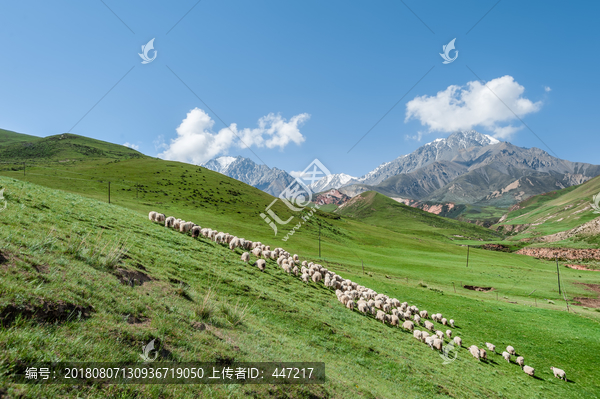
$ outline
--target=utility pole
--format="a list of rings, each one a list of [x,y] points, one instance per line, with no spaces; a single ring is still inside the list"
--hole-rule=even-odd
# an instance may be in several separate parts
[[[110,205],[111,200],[110,202],[110,181],[108,181],[108,202]]]
[[[558,285],[559,295],[561,295],[560,277],[559,266],[557,256],[555,259],[556,259],[557,274],[558,278]]]
[[[364,261],[361,259],[362,271],[364,276]]]
[[[319,243],[319,258],[321,258],[321,225],[319,222],[319,239],[318,237]]]
[[[467,258],[466,267],[468,267],[469,257],[469,251],[470,247],[471,246],[467,245]]]

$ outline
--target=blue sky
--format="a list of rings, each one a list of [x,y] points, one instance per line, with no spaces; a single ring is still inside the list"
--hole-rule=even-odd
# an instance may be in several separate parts
[[[70,132],[116,143],[134,143],[143,153],[197,161],[211,154],[242,155],[288,171],[301,170],[317,157],[334,173],[342,172],[359,176],[438,137],[446,137],[452,127],[472,127],[484,133],[499,135],[519,146],[547,149],[532,132],[490,99],[489,89],[467,85],[480,79],[497,84],[497,93],[560,158],[599,164],[597,132],[599,41],[598,15],[600,3],[586,2],[493,0],[459,1],[273,1],[182,0],[177,2],[100,0],[43,2],[27,0],[0,4],[0,128],[41,136]],[[141,46],[153,38],[158,57],[148,65],[141,64]],[[458,57],[451,64],[442,65],[442,46],[454,38]],[[348,154],[348,150],[399,100],[403,100]],[[246,150],[223,123],[236,124],[235,133],[253,146]],[[414,106],[411,118],[407,119],[407,104]],[[167,151],[166,147],[179,136],[180,141]]]

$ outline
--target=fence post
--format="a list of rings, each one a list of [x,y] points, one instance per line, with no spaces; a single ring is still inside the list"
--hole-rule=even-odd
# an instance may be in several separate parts
[[[454,290],[455,294],[456,292],[455,284],[456,283],[452,282]]]
[[[110,181],[108,181],[108,201],[109,205],[111,203],[110,196]]]

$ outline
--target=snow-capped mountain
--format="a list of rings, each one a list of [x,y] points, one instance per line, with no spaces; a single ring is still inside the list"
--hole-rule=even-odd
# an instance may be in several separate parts
[[[342,173],[339,174],[333,174],[325,177],[317,181],[309,186],[314,193],[318,193],[345,186],[354,181],[358,178]]]
[[[502,142],[490,136],[471,130],[453,133],[445,139],[439,138],[420,147],[412,153],[401,156],[390,162],[383,163],[372,171],[359,178],[349,180],[346,184],[330,176],[328,189],[337,188],[345,194],[352,196],[364,191],[375,190],[391,197],[398,197],[424,201],[493,204],[504,206],[520,201],[530,196],[581,183],[600,174],[600,166],[563,160],[556,158],[537,148],[528,149],[515,146],[507,142]],[[326,181],[322,180],[314,184],[325,186]]]
[[[278,196],[294,179],[293,177],[283,170],[274,167],[270,168],[265,165],[258,165],[250,159],[242,157],[221,156],[213,159],[201,165],[206,168],[236,179],[262,190],[274,196]]]

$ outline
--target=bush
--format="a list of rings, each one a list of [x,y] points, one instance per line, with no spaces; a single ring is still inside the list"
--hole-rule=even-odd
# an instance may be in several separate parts
[[[207,320],[211,317],[214,312],[215,308],[215,303],[214,299],[215,295],[214,287],[209,287],[209,288],[204,296],[201,301],[196,308],[195,311],[196,316],[201,320]]]
[[[225,317],[226,320],[234,327],[240,324],[242,324],[247,315],[249,311],[248,304],[242,306],[240,303],[239,298],[235,305],[231,306],[228,302],[221,303],[221,312]]]

